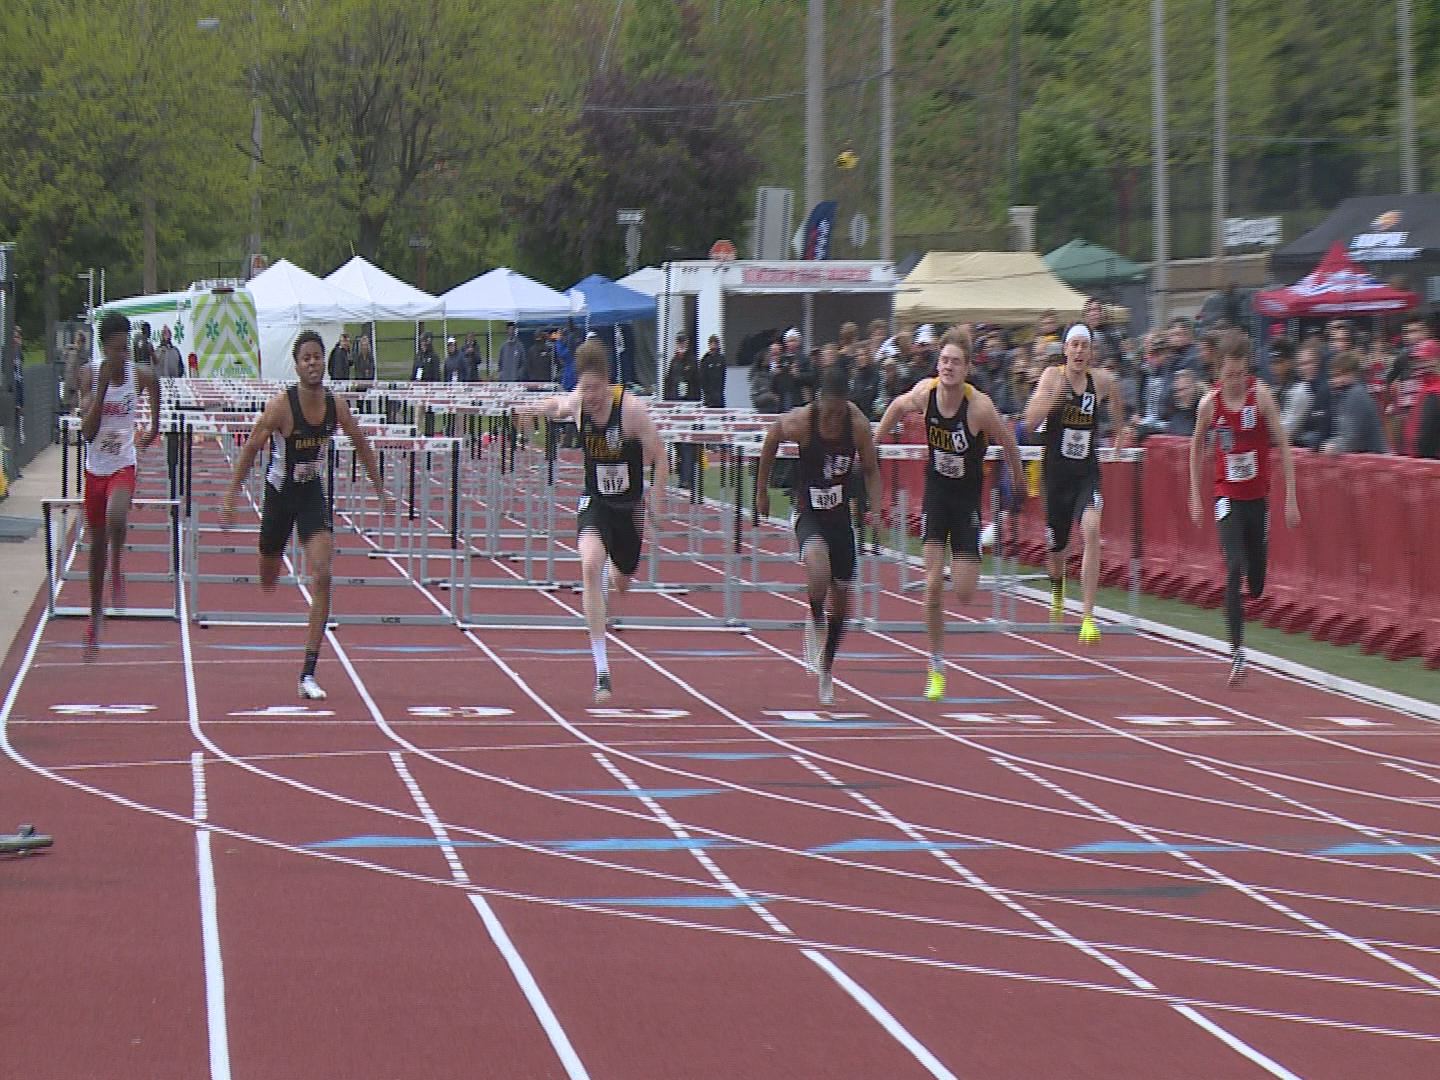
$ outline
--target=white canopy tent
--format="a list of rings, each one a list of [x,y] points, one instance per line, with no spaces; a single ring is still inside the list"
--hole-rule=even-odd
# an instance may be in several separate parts
[[[284,379],[293,375],[292,347],[300,332],[307,329],[319,332],[327,351],[335,344],[346,323],[370,321],[375,307],[367,299],[327,282],[283,258],[249,281],[247,287],[256,303],[261,351],[261,373],[263,378]]]
[[[444,305],[439,299],[397,278],[357,255],[327,276],[323,281],[362,298],[373,306],[367,321],[373,322],[392,321],[409,321],[443,317],[445,313]]]
[[[570,297],[506,267],[499,267],[451,289],[439,298],[447,318],[524,322],[560,321],[584,315],[583,298],[577,303]]]
[[[898,322],[907,326],[928,323],[985,322],[1008,326],[1032,324],[1050,309],[1062,320],[1079,319],[1086,297],[1063,283],[1034,252],[950,252],[934,251],[927,253],[896,290],[895,315]]]

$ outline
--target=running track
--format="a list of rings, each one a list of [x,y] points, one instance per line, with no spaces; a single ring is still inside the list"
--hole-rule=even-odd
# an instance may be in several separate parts
[[[792,633],[626,631],[609,643],[618,694],[606,710],[591,706],[592,663],[581,631],[344,625],[333,634],[319,670],[331,699],[303,708],[293,696],[302,630],[112,620],[98,661],[81,661],[82,620],[46,620],[40,604],[2,667],[0,825],[31,819],[57,838],[48,854],[0,860],[7,961],[0,987],[0,1072],[33,1080],[190,1078],[649,1078],[1432,1077],[1440,1074],[1440,758],[1435,724],[1257,671],[1231,691],[1220,659],[1151,638],[1113,635],[1081,654],[1070,636],[952,635],[948,701],[923,701],[924,645],[918,637],[851,633],[837,662],[836,705],[819,712]],[[516,614],[579,607],[574,594],[493,590],[484,603]],[[211,586],[238,610],[305,610],[298,585],[265,599],[253,588]],[[418,586],[366,589],[393,613],[434,613],[442,602]],[[718,596],[631,595],[623,614],[681,614]],[[747,612],[795,618],[795,597],[747,599]],[[886,618],[920,618],[914,595],[885,594]],[[386,561],[343,556],[335,572],[382,573]],[[253,558],[214,555],[206,569],[248,574]],[[131,603],[162,603],[163,585],[130,584]]]

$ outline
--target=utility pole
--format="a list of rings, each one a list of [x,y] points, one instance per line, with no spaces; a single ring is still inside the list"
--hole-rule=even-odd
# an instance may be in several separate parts
[[[825,54],[824,56],[825,0],[808,0],[806,30],[805,164],[804,181],[805,203],[804,211],[807,216],[823,198],[824,174],[824,140],[823,135]],[[802,335],[805,349],[814,347],[814,295],[808,292],[803,295]]]
[[[1224,226],[1226,211],[1227,189],[1228,121],[1228,0],[1216,0],[1215,125],[1213,156],[1214,217],[1213,226],[1213,282],[1216,289],[1221,291],[1228,283],[1225,268]]]
[[[1166,129],[1165,76],[1165,13],[1164,0],[1151,0],[1152,76],[1154,186],[1153,199],[1154,259],[1152,274],[1152,325],[1156,328],[1163,326],[1168,314],[1168,145]]]
[[[1401,140],[1401,184],[1404,195],[1418,192],[1418,172],[1417,168],[1413,63],[1412,16],[1412,0],[1398,0],[1397,21]]]
[[[880,257],[885,262],[894,263],[893,175],[894,121],[894,0],[882,0],[881,64],[882,70],[880,93],[881,120],[879,177]]]

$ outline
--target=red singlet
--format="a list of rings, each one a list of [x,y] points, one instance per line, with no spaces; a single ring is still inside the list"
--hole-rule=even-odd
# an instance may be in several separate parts
[[[1267,497],[1270,483],[1270,432],[1257,404],[1256,381],[1254,376],[1247,378],[1245,400],[1240,408],[1231,411],[1225,404],[1223,391],[1216,392],[1214,417],[1211,425],[1215,452],[1215,496],[1237,500],[1253,500]]]

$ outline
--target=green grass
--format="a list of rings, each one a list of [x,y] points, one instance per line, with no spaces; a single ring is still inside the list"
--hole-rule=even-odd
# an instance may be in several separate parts
[[[1263,652],[1337,676],[1374,686],[1434,704],[1440,704],[1440,674],[1426,668],[1421,660],[1394,661],[1364,653],[1358,646],[1337,646],[1300,633],[1289,633],[1254,622],[1246,625],[1246,646],[1253,651]],[[1136,613],[1140,618],[1223,641],[1226,635],[1222,609],[1206,609],[1178,601],[1140,593]],[[1124,612],[1129,611],[1130,597],[1127,590],[1101,587],[1097,596],[1097,605]],[[712,467],[706,469],[705,492],[708,497],[727,503],[732,488],[720,486],[719,470]],[[784,491],[771,490],[771,515],[788,518],[792,504]],[[919,555],[921,547],[918,536],[907,538],[908,554]],[[1040,567],[1022,567],[1022,571],[1043,572]],[[1076,595],[1078,583],[1070,583],[1070,596]],[[746,505],[749,514],[749,483],[746,479]],[[981,570],[989,572],[988,557]],[[882,532],[882,540],[888,538],[888,530]]]

